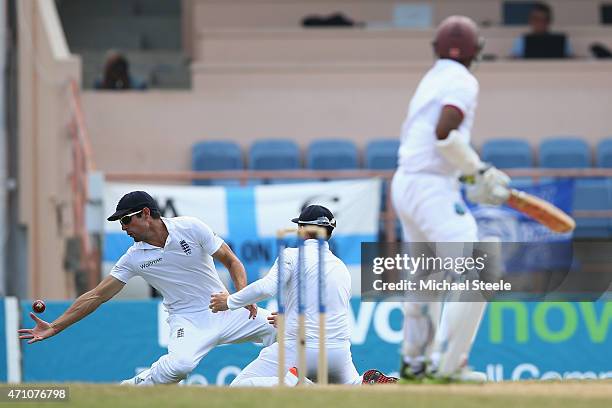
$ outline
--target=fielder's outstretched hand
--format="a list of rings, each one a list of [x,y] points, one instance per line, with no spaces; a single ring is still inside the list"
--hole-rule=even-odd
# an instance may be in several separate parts
[[[228,310],[227,300],[229,296],[229,292],[218,292],[220,293],[215,293],[211,295],[209,307],[213,313],[215,313]]]
[[[278,312],[273,312],[268,316],[267,317],[268,323],[272,325],[276,328],[277,328],[277,320]]]
[[[47,322],[37,317],[34,313],[30,313],[30,316],[36,323],[35,327],[31,329],[18,329],[19,339],[29,339],[28,344],[34,343],[45,339],[51,337],[57,333],[56,329],[55,329]]]
[[[213,313],[215,313],[228,310],[227,300],[229,296],[229,292],[220,292],[218,293],[212,294],[209,306]],[[249,311],[249,319],[255,319],[257,315],[257,305],[253,304],[244,307]]]
[[[258,305],[255,304],[246,306],[245,307],[248,311],[249,309],[249,319],[255,319],[257,315],[257,306]]]

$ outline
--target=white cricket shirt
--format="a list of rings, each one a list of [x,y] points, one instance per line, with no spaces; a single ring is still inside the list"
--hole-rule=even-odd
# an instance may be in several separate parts
[[[330,251],[326,241],[324,259],[326,286],[325,296],[326,306],[326,344],[333,347],[343,345],[350,341],[351,333],[349,321],[351,288],[351,281],[350,274],[345,264]],[[319,337],[318,284],[318,242],[314,239],[305,240],[304,253],[304,294],[307,347],[317,346]],[[298,248],[286,248],[283,253],[282,286],[286,317],[286,338],[290,340],[296,338],[298,329],[297,320],[298,307],[297,286]],[[235,309],[252,304],[273,296],[277,294],[278,272],[278,258],[267,275],[230,296],[227,302],[230,309]]]
[[[410,103],[407,116],[402,126],[398,165],[399,170],[405,173],[417,173],[422,172],[453,177],[458,175],[458,171],[438,153],[435,146],[437,139],[435,131],[443,107],[447,105],[454,106],[462,112],[464,118],[458,130],[466,138],[465,142],[469,143],[470,134],[474,119],[479,88],[478,81],[464,65],[449,59],[439,59],[421,80]]]
[[[163,248],[157,247],[144,242],[137,242],[132,245],[111,270],[110,275],[125,283],[134,276],[141,276],[148,283],[162,294],[164,305],[169,313],[188,313],[208,310],[211,294],[226,290],[217,273],[212,256],[221,246],[224,241],[219,237],[204,223],[197,218],[189,217],[162,218],[169,234]]]

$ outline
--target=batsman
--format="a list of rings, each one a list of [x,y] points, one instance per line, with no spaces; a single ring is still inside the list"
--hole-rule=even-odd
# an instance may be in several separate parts
[[[479,238],[476,222],[463,200],[460,189],[459,176],[470,176],[476,181],[468,190],[468,198],[474,202],[495,205],[503,204],[509,197],[508,184],[510,180],[506,174],[492,166],[485,165],[470,145],[470,135],[475,115],[479,85],[470,69],[484,45],[475,22],[465,16],[451,16],[444,20],[437,29],[433,45],[437,60],[420,82],[410,103],[407,116],[402,126],[398,165],[392,181],[392,202],[401,222],[404,242],[477,242]],[[401,382],[419,382],[424,380],[457,381],[485,381],[484,374],[471,371],[466,365],[467,357],[485,309],[486,303],[433,302],[419,303],[405,303],[404,338],[402,350]]]

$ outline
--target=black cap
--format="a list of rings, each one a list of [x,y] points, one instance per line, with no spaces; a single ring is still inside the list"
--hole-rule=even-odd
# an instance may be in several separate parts
[[[336,221],[331,211],[325,207],[318,205],[309,205],[301,211],[299,218],[295,218],[290,221],[299,224],[309,225],[313,225],[336,228]]]
[[[119,201],[116,207],[116,212],[106,219],[109,221],[115,221],[132,212],[140,210],[146,207],[150,209],[159,211],[156,201],[147,193],[143,191],[134,191],[124,195]]]

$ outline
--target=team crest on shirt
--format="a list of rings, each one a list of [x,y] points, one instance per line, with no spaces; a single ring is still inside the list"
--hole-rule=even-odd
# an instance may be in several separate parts
[[[186,255],[191,255],[192,252],[190,247],[185,240],[182,240],[179,242],[182,249]]]
[[[461,216],[466,214],[466,210],[464,206],[460,203],[455,203],[454,205],[454,209],[457,214]]]

